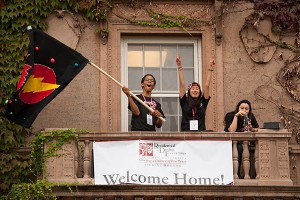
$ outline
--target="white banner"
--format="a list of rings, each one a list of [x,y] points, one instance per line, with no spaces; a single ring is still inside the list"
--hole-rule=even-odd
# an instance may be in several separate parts
[[[94,166],[95,184],[108,185],[112,185],[130,183],[135,184],[158,185],[222,185],[233,184],[232,141],[183,141],[177,140],[173,141],[147,140],[131,140],[129,141],[106,141],[93,143],[94,159]]]

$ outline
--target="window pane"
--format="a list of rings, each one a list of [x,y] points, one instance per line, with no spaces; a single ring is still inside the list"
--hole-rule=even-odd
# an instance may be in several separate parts
[[[165,91],[174,91],[178,92],[179,91],[178,87],[179,87],[177,83],[178,83],[179,80],[177,72],[177,68],[163,68],[162,71],[162,90]]]
[[[128,115],[128,131],[132,130],[131,129],[131,122],[132,114],[129,110]],[[126,108],[127,108],[127,107],[126,106]]]
[[[143,72],[141,67],[138,68],[134,67],[129,67],[128,70],[129,77],[128,82],[128,88],[131,90],[141,90],[141,87],[140,82],[143,76]]]
[[[181,57],[182,61],[182,66],[185,67],[194,67],[194,49],[193,45],[179,45],[178,48],[178,53]]]
[[[162,98],[162,108],[166,118],[166,122],[164,122],[162,127],[162,131],[178,131],[179,129],[179,122],[180,124],[179,117],[179,98],[175,97],[164,97],[166,98]]]
[[[175,67],[177,68],[176,62],[176,58],[177,54],[176,56],[177,45],[162,45],[162,67]]]
[[[162,103],[162,108],[165,115],[178,115],[179,107],[178,108],[179,104],[178,106],[179,100],[179,94],[178,97],[175,97],[163,98]]]
[[[188,87],[188,84],[192,83],[193,81],[194,83],[194,69],[192,68],[188,68],[186,69],[187,68],[183,69],[184,74],[185,78],[186,87]],[[187,91],[187,88],[186,89]]]
[[[129,44],[128,47],[128,54],[127,63],[128,67],[142,67],[143,65],[143,55],[142,46],[140,45],[135,45]]]
[[[161,131],[177,131],[175,132],[179,131],[179,128],[180,124],[178,122],[178,118],[180,117],[176,116],[166,116],[166,122],[164,122],[161,129],[163,130]]]
[[[150,45],[152,46],[148,45],[145,45],[144,50],[145,48],[145,53],[144,51],[145,57],[145,67],[160,67],[160,50],[159,46],[155,45],[157,46]]]

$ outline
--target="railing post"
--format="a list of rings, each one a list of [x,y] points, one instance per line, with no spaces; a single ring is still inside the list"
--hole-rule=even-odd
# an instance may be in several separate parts
[[[90,142],[89,140],[85,140],[84,143],[85,147],[84,148],[84,174],[83,178],[90,178],[89,172],[90,170],[90,161],[89,146]]]
[[[232,141],[233,145],[232,153],[233,157],[233,173],[234,179],[238,179],[239,178],[237,172],[238,174],[238,164],[239,166],[238,159],[238,154],[237,145],[237,141]]]
[[[249,146],[249,141],[243,141],[243,162],[244,172],[245,174],[244,179],[250,179],[249,173],[250,171],[250,164],[249,157],[250,159]]]
[[[256,179],[259,179],[260,175],[259,166],[259,152],[258,141],[255,141],[255,151],[254,155],[255,163]]]
[[[79,145],[77,141],[75,141],[75,145],[74,152],[75,150],[74,165],[74,176],[77,180],[78,177],[77,176],[79,163],[78,162],[79,158],[78,145]]]

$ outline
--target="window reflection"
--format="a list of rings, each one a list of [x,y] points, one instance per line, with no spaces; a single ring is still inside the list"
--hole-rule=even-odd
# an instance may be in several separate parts
[[[148,45],[144,47],[145,49],[145,67],[158,67],[162,66],[160,64],[160,50],[159,46],[155,45],[156,46],[148,46]]]
[[[143,47],[140,45],[128,45],[127,66],[130,67],[142,67],[143,65]]]

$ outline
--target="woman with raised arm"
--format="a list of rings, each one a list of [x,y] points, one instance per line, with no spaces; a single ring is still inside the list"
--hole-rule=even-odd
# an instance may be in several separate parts
[[[178,68],[179,79],[180,87],[179,89],[180,91],[179,95],[182,112],[181,131],[202,131],[206,130],[205,119],[205,115],[206,111],[210,98],[209,92],[212,74],[214,70],[215,63],[214,59],[210,59],[210,67],[208,70],[205,84],[203,87],[203,91],[201,91],[201,87],[199,83],[195,82],[189,84],[187,93],[186,91],[186,86],[184,76],[183,69],[180,56],[177,56],[176,61]]]

